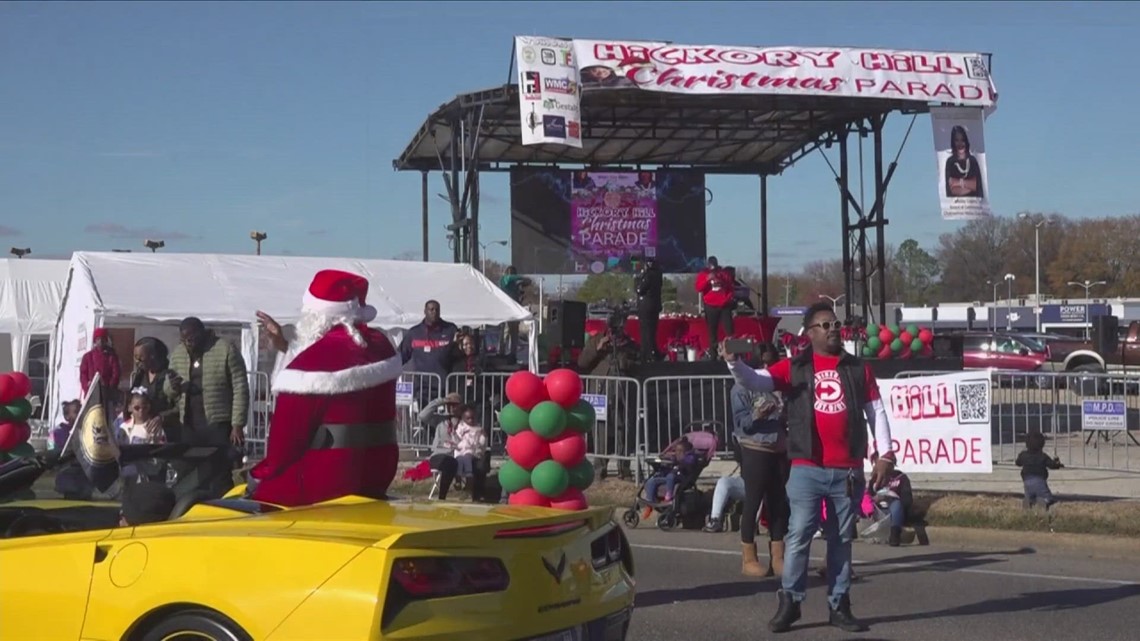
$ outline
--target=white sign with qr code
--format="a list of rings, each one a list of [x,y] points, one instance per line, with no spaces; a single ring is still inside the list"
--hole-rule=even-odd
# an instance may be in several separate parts
[[[975,372],[957,372],[941,375],[895,379],[882,379],[878,381],[879,392],[887,414],[898,467],[907,473],[992,473],[991,384],[988,374]]]

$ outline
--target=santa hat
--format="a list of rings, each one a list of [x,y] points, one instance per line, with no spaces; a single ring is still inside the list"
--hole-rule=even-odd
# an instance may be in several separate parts
[[[375,319],[378,310],[366,303],[369,284],[367,279],[357,275],[337,270],[322,270],[317,273],[303,297],[302,304],[303,311],[333,318],[352,318],[360,322],[368,323]]]

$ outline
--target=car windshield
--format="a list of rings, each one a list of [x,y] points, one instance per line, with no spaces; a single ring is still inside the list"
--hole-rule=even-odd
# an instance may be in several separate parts
[[[1032,350],[1036,352],[1044,352],[1046,349],[1046,345],[1044,340],[1040,338],[1027,336],[1019,336],[1018,339],[1025,344]]]

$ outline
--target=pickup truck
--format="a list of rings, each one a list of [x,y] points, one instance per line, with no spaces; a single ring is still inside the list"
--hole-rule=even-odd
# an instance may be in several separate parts
[[[1118,348],[1110,353],[1100,353],[1090,341],[1074,340],[1049,340],[1048,345],[1051,363],[1055,371],[1100,373],[1109,372],[1134,371],[1140,374],[1140,321],[1133,321],[1122,334],[1118,344]]]

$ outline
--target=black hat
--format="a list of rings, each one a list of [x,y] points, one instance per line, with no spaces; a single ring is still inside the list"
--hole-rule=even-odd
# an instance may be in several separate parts
[[[121,511],[124,519],[129,525],[134,526],[164,521],[170,517],[176,502],[174,492],[163,483],[148,481],[144,481],[128,486],[124,492]]]

